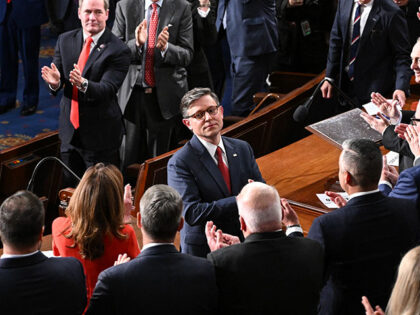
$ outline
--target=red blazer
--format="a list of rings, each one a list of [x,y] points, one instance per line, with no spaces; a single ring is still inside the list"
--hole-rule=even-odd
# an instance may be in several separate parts
[[[74,243],[73,239],[66,238],[62,232],[66,234],[70,232],[71,222],[70,218],[59,217],[54,220],[52,227],[52,246],[54,255],[64,257],[76,257],[82,264],[85,272],[88,304],[98,278],[99,273],[112,266],[117,259],[119,254],[127,253],[128,256],[133,259],[140,253],[140,251],[134,230],[130,225],[125,225],[121,232],[126,235],[128,235],[128,239],[119,239],[106,235],[104,238],[105,249],[103,255],[95,260],[83,259],[80,254],[78,247],[70,248]]]

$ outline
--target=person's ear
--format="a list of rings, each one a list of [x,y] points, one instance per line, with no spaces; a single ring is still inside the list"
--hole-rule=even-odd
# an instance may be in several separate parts
[[[239,215],[240,225],[240,229],[244,232],[248,231],[247,230],[247,227],[244,219],[240,216]]]
[[[137,224],[138,228],[140,228],[141,230],[142,226],[141,221],[141,217],[140,210],[137,214]]]
[[[177,231],[181,231],[182,227],[183,229],[184,223],[184,219],[185,218],[181,217],[179,225],[177,229]]]
[[[192,129],[189,119],[182,119],[183,124],[189,129],[192,130]]]

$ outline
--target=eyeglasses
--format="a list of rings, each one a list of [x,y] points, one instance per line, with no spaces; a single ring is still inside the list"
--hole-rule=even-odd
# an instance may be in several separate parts
[[[218,106],[212,106],[208,107],[205,111],[199,111],[189,116],[184,117],[187,118],[194,118],[198,120],[203,120],[206,112],[212,116],[214,116],[218,114],[219,109],[220,105],[216,105]]]
[[[419,123],[420,121],[420,119],[416,118],[411,118],[410,120],[410,124],[416,126],[418,121]]]

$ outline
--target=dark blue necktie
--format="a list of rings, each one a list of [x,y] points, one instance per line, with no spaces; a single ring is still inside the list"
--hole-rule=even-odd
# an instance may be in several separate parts
[[[354,80],[354,66],[359,43],[360,39],[360,27],[361,13],[361,9],[362,5],[358,3],[357,2],[357,6],[353,23],[353,27],[352,38],[350,46],[349,63],[349,69],[348,74],[351,82]]]

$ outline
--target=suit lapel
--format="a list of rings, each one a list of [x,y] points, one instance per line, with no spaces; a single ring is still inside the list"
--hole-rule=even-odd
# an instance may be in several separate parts
[[[74,61],[75,62],[72,62],[77,64],[79,57],[80,54],[82,50],[83,44],[83,33],[81,28],[78,32],[76,32],[71,43],[71,47],[69,47],[69,51],[71,51],[73,56],[72,55]],[[73,65],[71,65],[71,68],[73,68]]]
[[[379,12],[380,14],[380,1],[374,1],[372,8],[365,25],[362,35],[360,39],[360,43],[357,51],[361,51],[363,45],[367,42],[374,27],[378,21],[380,17]]]
[[[175,10],[176,8],[174,2],[171,0],[163,0],[162,7],[160,8],[158,25],[156,37],[157,35],[157,38],[165,26],[167,26],[173,23],[171,23],[173,18],[175,14]]]
[[[226,138],[222,137],[223,141],[226,151],[227,160],[228,160],[230,178],[231,182],[231,186],[232,194],[236,195],[240,191],[242,187],[240,173],[241,175],[240,164],[240,158],[241,158],[230,141]]]
[[[89,56],[85,66],[83,70],[82,76],[84,76],[88,71],[93,64],[98,58],[105,50],[107,48],[107,44],[109,41],[110,34],[107,28],[105,31],[99,39],[93,50],[91,52]]]
[[[195,150],[199,156],[200,161],[206,169],[210,175],[210,177],[214,180],[221,191],[226,197],[230,196],[226,184],[220,171],[215,162],[206,149],[201,143],[195,135],[194,135],[190,142],[191,145]]]
[[[344,38],[345,38],[344,43],[346,46],[348,42],[349,44],[349,27],[352,27],[352,23],[351,19],[353,7],[353,0],[346,0],[348,1],[343,1],[339,2],[343,5],[343,17],[340,19],[341,23],[345,23],[342,26]]]

